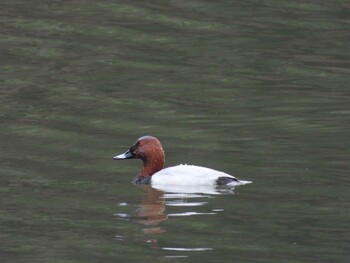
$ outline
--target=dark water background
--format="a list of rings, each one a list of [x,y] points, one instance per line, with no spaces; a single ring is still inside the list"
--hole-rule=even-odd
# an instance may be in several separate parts
[[[349,147],[350,47],[349,43],[350,5],[348,1],[286,1],[282,0],[254,1],[95,1],[85,0],[63,1],[0,1],[0,262],[296,262],[346,262],[349,258]],[[149,187],[136,187],[129,182],[141,166],[139,161],[117,162],[112,160],[113,154],[123,152],[139,137],[147,133],[159,137],[166,151],[167,165],[190,163],[211,167],[255,182],[235,189],[235,194],[212,195],[206,194],[191,195],[163,193]]]

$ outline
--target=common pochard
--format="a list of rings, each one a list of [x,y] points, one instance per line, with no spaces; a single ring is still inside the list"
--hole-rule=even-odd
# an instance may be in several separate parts
[[[164,151],[160,142],[158,139],[152,136],[144,136],[139,138],[133,146],[123,154],[116,155],[113,159],[116,160],[120,160],[137,158],[143,160],[143,167],[138,176],[134,178],[133,183],[138,184],[152,184],[152,186],[163,185],[181,185],[185,186],[206,185],[240,185],[250,183],[250,181],[242,181],[229,174],[204,167],[192,165],[181,165],[165,168],[164,169],[165,157]]]

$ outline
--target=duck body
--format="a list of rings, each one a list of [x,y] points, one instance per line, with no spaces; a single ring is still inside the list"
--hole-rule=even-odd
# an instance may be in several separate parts
[[[179,165],[171,167],[165,168],[159,171],[152,175],[151,183],[155,185],[173,184],[174,185],[221,185],[229,183],[237,183],[239,180],[233,176],[216,170],[204,167],[192,165],[188,165]]]
[[[151,136],[143,136],[137,140],[137,141],[129,150],[124,153],[114,157],[115,160],[120,160],[137,158],[142,159],[144,165],[138,176],[134,178],[133,182],[136,184],[150,184],[154,187],[168,185],[188,186],[217,185],[240,185],[250,183],[250,181],[242,181],[229,174],[206,167],[191,165],[178,165],[166,168],[164,168],[164,164],[165,156],[164,151],[158,139]]]

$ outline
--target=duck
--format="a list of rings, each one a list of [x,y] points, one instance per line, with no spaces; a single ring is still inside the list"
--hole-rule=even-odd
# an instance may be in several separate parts
[[[131,146],[126,152],[117,155],[113,157],[114,160],[139,159],[143,160],[143,167],[137,176],[131,181],[135,184],[151,184],[152,186],[163,185],[192,186],[210,185],[215,186],[227,185],[233,186],[251,183],[251,181],[240,180],[233,176],[226,173],[209,168],[200,166],[183,164],[165,168],[165,153],[160,142],[156,137],[147,135],[139,138],[134,145]]]

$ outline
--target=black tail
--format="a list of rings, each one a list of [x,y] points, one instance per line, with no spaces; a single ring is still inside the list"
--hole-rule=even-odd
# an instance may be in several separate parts
[[[233,182],[239,182],[239,180],[235,178],[227,177],[220,177],[216,180],[216,184],[219,185],[226,185]]]

